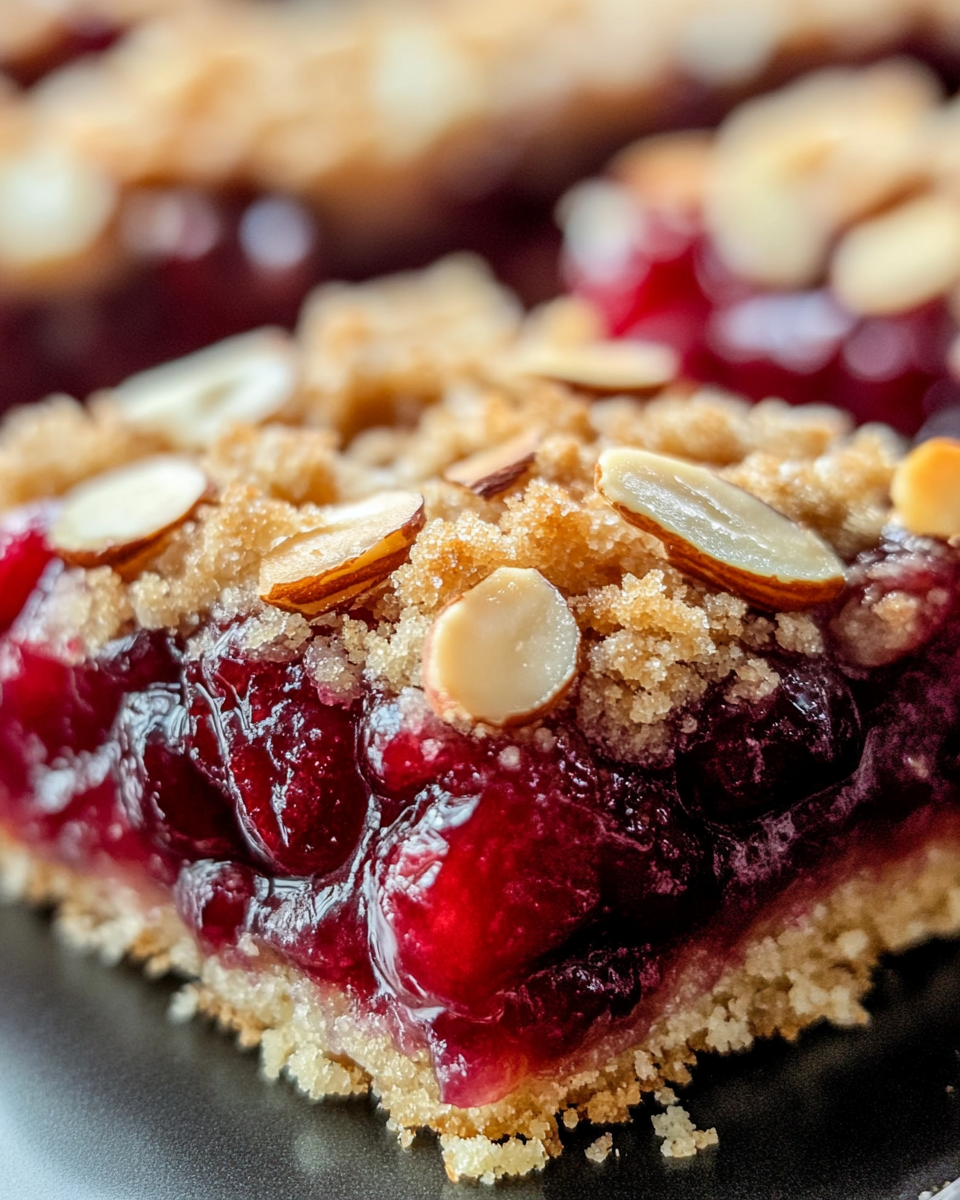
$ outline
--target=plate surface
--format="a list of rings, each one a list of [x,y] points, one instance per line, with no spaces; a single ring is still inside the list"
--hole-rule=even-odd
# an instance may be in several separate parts
[[[401,1153],[370,1102],[307,1103],[286,1085],[268,1086],[258,1079],[256,1055],[237,1053],[229,1040],[202,1023],[174,1026],[164,1019],[171,983],[150,983],[130,967],[110,968],[61,948],[44,917],[17,907],[0,909],[0,1196],[5,1200],[416,1200],[468,1200],[477,1190],[448,1184],[431,1138]],[[700,1127],[718,1126],[720,1146],[691,1160],[665,1161],[643,1111],[632,1126],[613,1129],[618,1156],[595,1168],[582,1154],[598,1130],[575,1130],[567,1154],[541,1175],[483,1194],[527,1200],[833,1200],[910,1200],[960,1174],[960,944],[933,944],[883,966],[869,1004],[875,1017],[870,1028],[851,1031],[813,1029],[794,1046],[772,1041],[743,1056],[704,1058],[682,1100]]]

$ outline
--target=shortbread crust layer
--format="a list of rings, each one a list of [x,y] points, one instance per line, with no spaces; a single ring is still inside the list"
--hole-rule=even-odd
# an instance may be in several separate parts
[[[204,955],[167,900],[132,887],[81,874],[48,861],[4,834],[0,846],[0,878],[4,897],[55,908],[57,930],[69,947],[97,953],[109,963],[128,956],[154,978],[171,972],[187,980],[170,1005],[173,1020],[201,1014],[213,1018],[245,1047],[259,1046],[265,1077],[284,1076],[309,1097],[376,1094],[403,1146],[425,1128],[437,1132],[449,1178],[493,1180],[540,1169],[559,1151],[558,1118],[572,1126],[571,1113],[599,1125],[626,1121],[644,1094],[687,1081],[699,1053],[747,1050],[758,1037],[781,1035],[793,1040],[803,1028],[824,1019],[843,1027],[870,1020],[863,1005],[878,958],[930,938],[960,932],[960,828],[947,829],[882,867],[861,869],[786,912],[763,916],[746,932],[734,960],[708,988],[697,988],[695,969],[675,980],[671,993],[656,1000],[659,1012],[642,1038],[608,1058],[595,1054],[576,1070],[539,1085],[535,1081],[491,1106],[464,1110],[440,1103],[428,1057],[400,1055],[389,1039],[358,1022],[346,996],[323,990],[293,968],[272,964],[256,970],[227,966],[214,955]],[[712,1142],[711,1132],[683,1131],[664,1137],[664,1155],[683,1157]]]

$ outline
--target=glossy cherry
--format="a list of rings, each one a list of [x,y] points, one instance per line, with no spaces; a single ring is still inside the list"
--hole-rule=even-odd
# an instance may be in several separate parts
[[[325,874],[344,863],[358,841],[368,810],[369,792],[357,766],[355,752],[355,713],[342,707],[322,704],[302,662],[259,661],[237,650],[228,631],[214,650],[187,663],[185,674],[189,727],[185,736],[191,758],[203,774],[231,800],[251,851],[262,863],[283,875]]]

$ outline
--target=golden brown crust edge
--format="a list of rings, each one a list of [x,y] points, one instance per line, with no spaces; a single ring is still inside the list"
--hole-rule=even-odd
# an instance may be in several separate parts
[[[759,1036],[782,1035],[792,1039],[802,1028],[824,1018],[839,1025],[863,1024],[868,1018],[861,1003],[879,955],[929,938],[960,932],[960,839],[945,834],[879,871],[861,870],[829,888],[777,927],[760,918],[746,936],[742,955],[711,987],[690,993],[689,979],[676,981],[660,1016],[639,1043],[557,1080],[526,1085],[494,1104],[466,1110],[442,1104],[426,1053],[405,1058],[386,1037],[361,1026],[341,993],[325,993],[293,968],[271,965],[254,973],[201,954],[169,904],[130,888],[44,862],[28,849],[0,833],[0,896],[55,906],[58,931],[70,947],[99,953],[109,963],[127,956],[141,963],[152,978],[171,971],[188,979],[172,1003],[171,1017],[212,1016],[244,1046],[259,1045],[264,1073],[269,1079],[284,1074],[308,1097],[376,1093],[402,1145],[409,1145],[418,1129],[436,1131],[450,1179],[479,1178],[485,1182],[542,1168],[559,1151],[558,1114],[569,1128],[581,1118],[600,1124],[626,1121],[643,1094],[686,1080],[699,1052],[746,1049]],[[665,1156],[685,1156],[716,1140],[712,1131],[693,1130],[680,1109],[672,1107],[655,1124]]]

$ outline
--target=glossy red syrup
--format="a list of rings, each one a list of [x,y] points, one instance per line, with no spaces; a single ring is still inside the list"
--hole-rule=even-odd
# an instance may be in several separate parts
[[[621,245],[617,262],[567,254],[566,276],[573,289],[594,301],[605,315],[611,334],[666,342],[680,351],[683,374],[758,400],[775,395],[795,404],[825,403],[849,410],[858,421],[880,421],[911,435],[933,414],[960,403],[960,387],[950,378],[946,364],[947,350],[957,331],[943,301],[894,316],[860,317],[844,309],[826,287],[794,291],[764,290],[733,274],[723,263],[695,213],[648,212],[637,224],[635,236]]]
[[[850,588],[821,620],[832,649],[813,661],[778,652],[772,662],[784,684],[770,701],[734,707],[718,688],[695,709],[696,730],[678,736],[673,764],[655,769],[603,758],[563,717],[540,730],[478,739],[459,734],[436,718],[416,688],[391,696],[372,691],[349,707],[325,702],[300,662],[261,658],[245,650],[241,625],[211,631],[208,648],[197,655],[165,634],[141,632],[110,644],[93,657],[42,641],[38,616],[63,566],[44,549],[41,517],[20,512],[0,532],[0,575],[30,595],[0,640],[0,819],[17,837],[85,870],[140,872],[172,889],[177,908],[205,946],[240,964],[247,939],[323,981],[345,988],[431,1050],[445,1101],[465,1105],[487,1102],[627,1019],[653,993],[691,937],[707,927],[718,961],[749,915],[862,839],[876,858],[893,853],[915,816],[955,812],[960,778],[960,554],[943,543],[894,535],[852,565]],[[870,666],[855,660],[856,620],[893,589],[917,597],[917,619],[895,653]]]

